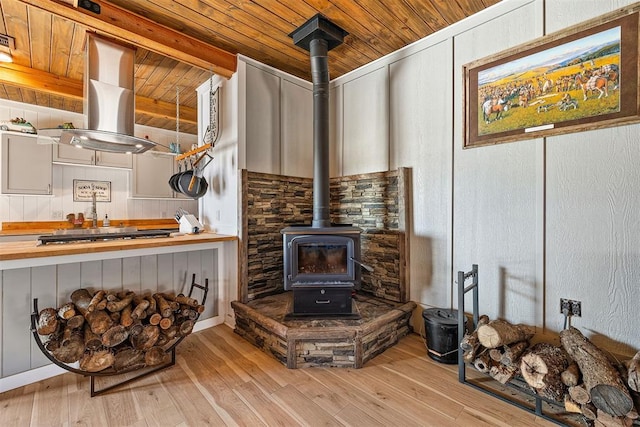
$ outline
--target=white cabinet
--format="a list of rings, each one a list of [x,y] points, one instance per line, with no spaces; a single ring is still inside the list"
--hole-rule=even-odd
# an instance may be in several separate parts
[[[1,189],[4,194],[23,194],[48,195],[52,193],[52,145],[38,144],[36,135],[26,135],[9,132],[2,132],[1,139]]]
[[[132,197],[145,198],[174,198],[174,193],[168,183],[169,179],[174,173],[175,156],[173,154],[150,151],[144,153],[135,155],[133,159],[132,180]]]
[[[69,145],[63,145],[59,144],[54,146],[53,157],[53,162],[99,166],[132,169],[132,154],[105,152],[90,150]]]

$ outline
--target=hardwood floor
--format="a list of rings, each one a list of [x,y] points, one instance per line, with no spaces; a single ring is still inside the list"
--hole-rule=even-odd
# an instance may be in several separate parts
[[[554,424],[458,382],[455,366],[440,364],[427,357],[423,339],[415,333],[403,338],[400,343],[376,357],[360,369],[328,368],[288,369],[236,335],[226,326],[222,325],[192,334],[178,345],[177,365],[93,398],[89,394],[89,378],[69,373],[0,394],[0,426],[199,426],[208,425],[269,426],[318,425],[343,426],[541,426]]]

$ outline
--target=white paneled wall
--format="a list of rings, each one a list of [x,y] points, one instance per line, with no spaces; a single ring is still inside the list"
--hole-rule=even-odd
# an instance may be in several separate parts
[[[189,199],[134,199],[130,197],[131,174],[130,170],[54,164],[53,169],[53,195],[46,196],[0,195],[0,222],[33,221],[48,221],[63,220],[68,213],[88,212],[91,203],[73,201],[72,187],[74,179],[98,180],[111,182],[111,202],[98,202],[98,214],[100,219],[107,213],[111,218],[123,219],[171,218],[180,206],[190,212],[197,213],[198,209],[197,202]],[[60,110],[45,108],[0,99],[0,118],[9,118],[22,117],[33,124],[37,129],[55,127],[65,122],[72,122],[77,128],[83,125],[83,115]],[[153,141],[166,146],[177,139],[175,132],[144,126],[135,126],[135,136],[146,137]],[[196,135],[180,134],[180,142],[184,150],[197,141]],[[50,146],[42,145],[43,149],[51,149]]]
[[[390,168],[411,167],[413,187],[420,190],[413,193],[413,228],[410,241],[411,253],[410,276],[413,280],[409,298],[416,301],[430,301],[433,306],[448,306],[450,297],[449,280],[450,251],[451,208],[450,199],[452,184],[450,142],[452,138],[452,119],[442,121],[442,111],[450,111],[453,107],[451,98],[445,88],[452,88],[452,40],[446,40],[390,64],[389,70],[390,104],[394,106],[390,111]],[[439,73],[433,73],[431,59],[435,57],[441,58]],[[414,85],[407,85],[406,81],[413,81]]]

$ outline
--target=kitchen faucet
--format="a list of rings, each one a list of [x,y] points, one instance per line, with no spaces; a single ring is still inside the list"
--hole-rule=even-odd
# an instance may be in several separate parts
[[[92,216],[92,228],[97,228],[97,215],[96,196],[96,191],[92,192],[92,212],[91,210]]]

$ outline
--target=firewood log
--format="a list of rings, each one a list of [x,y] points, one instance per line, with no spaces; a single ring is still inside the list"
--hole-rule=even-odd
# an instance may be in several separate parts
[[[489,375],[496,380],[503,384],[505,384],[511,380],[515,375],[518,369],[513,365],[507,366],[500,364],[498,364],[491,367],[489,371]]]
[[[179,326],[179,330],[178,334],[181,336],[185,336],[191,333],[195,324],[194,320],[187,319],[182,322],[181,322]]]
[[[129,334],[126,328],[122,325],[115,325],[110,328],[102,334],[101,338],[102,344],[106,347],[114,347],[122,343],[128,338]]]
[[[106,293],[105,300],[106,298],[107,302],[111,302],[118,301],[119,299],[115,292],[116,291],[110,291]]]
[[[637,392],[640,392],[640,350],[634,356],[629,363],[627,367],[627,382],[630,389]]]
[[[83,288],[81,288],[74,291],[71,295],[71,300],[75,306],[77,311],[86,317],[89,304],[90,304],[92,297],[88,290]]]
[[[40,311],[39,314],[37,326],[37,330],[38,334],[43,335],[47,335],[52,334],[56,332],[59,326],[59,322],[57,312],[54,308],[45,308]]]
[[[48,338],[44,344],[45,349],[46,349],[51,352],[52,352],[58,348],[59,348],[60,344],[60,338],[58,334],[52,334],[48,336]]]
[[[564,406],[566,411],[570,413],[577,413],[582,414],[582,409],[580,404],[576,402],[571,398],[569,394],[565,394],[564,399]]]
[[[156,342],[155,346],[163,347],[171,340],[166,334],[162,333],[160,333],[157,341]]]
[[[109,329],[114,323],[107,312],[102,310],[97,310],[86,314],[86,319],[90,326],[93,333],[101,335]]]
[[[595,420],[597,417],[597,409],[593,404],[589,402],[590,403],[581,404],[581,409],[583,416],[590,420]]]
[[[496,319],[488,323],[477,328],[478,330],[478,339],[483,346],[487,348],[495,348],[501,346],[506,345],[520,341],[525,341],[530,339],[533,335],[532,331],[527,326],[521,325],[513,325],[506,321],[500,319]]]
[[[91,350],[95,350],[102,346],[102,342],[100,336],[92,332],[89,324],[85,322],[84,329],[84,344],[87,349]]]
[[[154,297],[156,299],[158,312],[160,313],[162,317],[168,317],[172,314],[173,310],[172,311],[171,307],[165,298],[160,294],[155,294]]]
[[[149,302],[145,299],[142,299],[136,306],[133,310],[131,314],[132,319],[135,320],[142,319],[146,317],[146,310],[149,306]]]
[[[503,347],[495,348],[489,350],[489,354],[491,359],[496,362],[500,363],[503,353],[504,349],[503,351],[504,345]]]
[[[541,396],[562,403],[566,388],[561,379],[561,373],[569,366],[569,361],[567,356],[563,349],[548,343],[538,343],[527,350],[522,356],[520,366],[521,373],[526,382]]]
[[[119,313],[120,313],[120,324],[126,327],[128,327],[132,325],[134,321],[132,310],[132,305],[128,305],[122,309]]]
[[[146,311],[147,311],[147,316],[149,317],[153,314],[157,312],[157,307],[155,298],[152,297],[154,296],[149,296],[145,297],[149,303],[149,305]]]
[[[628,390],[619,373],[612,365],[603,352],[589,341],[575,326],[560,332],[560,339],[562,344],[571,357],[578,365],[582,374],[585,387],[591,398],[592,403],[599,409],[612,416],[625,416],[633,407],[633,401]]]
[[[80,361],[79,367],[83,370],[89,372],[98,372],[108,368],[112,366],[115,362],[115,358],[111,351],[104,349],[105,350],[93,351],[86,353]]]
[[[115,371],[124,371],[133,370],[141,368],[145,366],[144,353],[145,352],[130,348],[126,348],[115,353],[115,358],[114,362],[113,367]]]
[[[121,312],[112,312],[114,313],[109,312],[108,313],[110,317],[113,321],[115,323],[120,323],[121,319]]]
[[[129,305],[133,302],[134,293],[130,292],[131,293],[126,294],[123,298],[117,301],[107,302],[107,310],[111,312],[119,312]]]
[[[640,418],[640,415],[639,415],[637,410],[634,407],[627,415],[626,413],[626,417],[632,419],[632,420],[636,420]]]
[[[172,325],[171,327],[165,330],[163,330],[160,332],[169,338],[169,340],[175,339],[174,338],[178,335],[178,328],[176,325]]]
[[[135,335],[130,337],[130,341],[133,347],[137,350],[147,350],[154,346],[156,343],[160,334],[160,330],[158,326],[150,325],[146,325],[141,332]]]
[[[85,322],[85,319],[83,315],[79,314],[76,315],[68,319],[66,323],[66,326],[73,329],[79,329],[83,327]]]
[[[75,306],[72,302],[68,302],[64,304],[58,309],[58,315],[61,319],[65,319],[66,320],[76,315],[76,311]]]
[[[489,372],[492,365],[488,350],[486,350],[478,355],[473,362],[474,367],[480,372],[487,373]]]
[[[175,319],[173,315],[170,315],[172,316],[162,318],[159,323],[160,328],[164,330],[168,329],[170,326],[174,324]]]
[[[140,334],[143,330],[144,329],[144,325],[139,321],[135,321],[128,329],[130,337],[131,336]]]
[[[79,361],[82,357],[85,351],[84,340],[81,332],[74,330],[67,339],[65,344],[61,344],[59,347],[52,351],[52,355],[58,360],[64,363],[73,363]]]
[[[578,366],[575,362],[571,362],[565,371],[561,375],[561,379],[566,386],[570,387],[575,386],[579,384],[580,376],[580,371]]]
[[[199,313],[195,310],[191,308],[183,308],[181,311],[182,315],[186,318],[192,320],[196,320],[198,317]]]
[[[520,357],[529,346],[529,341],[520,341],[503,347],[504,352],[500,361],[502,364],[507,366],[514,365],[518,366]]]
[[[145,362],[146,366],[154,366],[159,365],[163,363],[167,360],[167,355],[163,348],[158,346],[154,346],[145,352]]]
[[[177,296],[176,296],[174,300],[180,304],[184,304],[195,308],[199,306],[199,302],[195,299],[181,294]]]
[[[574,401],[581,404],[585,404],[590,402],[591,400],[590,396],[585,387],[584,384],[582,384],[575,386],[570,386],[568,389],[569,394]]]
[[[105,298],[106,294],[107,293],[103,290],[99,290],[93,295],[87,308],[87,312],[91,312],[97,309],[97,305]]]
[[[481,346],[478,340],[477,331],[478,327],[485,324],[489,322],[489,318],[486,314],[479,317],[477,326],[475,330],[470,334],[466,334],[461,341],[460,346],[463,351],[463,360],[467,363],[472,363],[476,356],[481,350]],[[200,310],[195,310],[199,313],[203,313]]]
[[[154,325],[159,325],[160,321],[161,321],[162,317],[160,313],[153,313],[149,318],[149,324]]]
[[[614,416],[601,409],[597,409],[597,416],[595,426],[612,427],[632,427],[633,421],[624,416]]]

